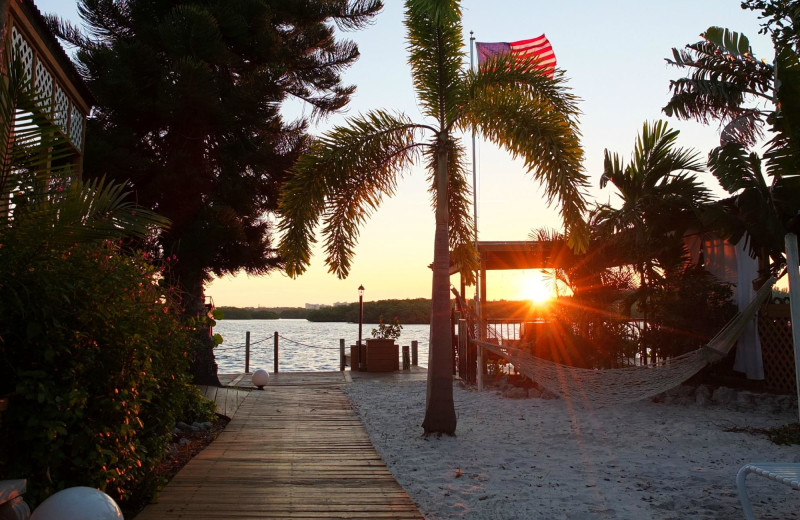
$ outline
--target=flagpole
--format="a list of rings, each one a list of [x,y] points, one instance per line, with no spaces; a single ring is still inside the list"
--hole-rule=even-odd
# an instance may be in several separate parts
[[[475,236],[475,243],[476,253],[478,250],[478,217],[477,194],[476,147],[476,132],[473,124],[471,137],[472,147],[473,199],[473,205]],[[475,274],[475,297],[479,339],[482,339],[482,327],[480,281],[480,262]],[[483,390],[483,372],[482,368],[483,362],[482,347],[478,346],[477,351],[477,383],[479,391]],[[474,45],[475,39],[473,31],[470,31],[470,69],[474,71]]]

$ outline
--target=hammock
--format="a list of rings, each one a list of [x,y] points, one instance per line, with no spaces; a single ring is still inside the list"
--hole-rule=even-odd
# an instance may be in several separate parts
[[[708,364],[721,360],[726,356],[765,299],[771,294],[771,289],[775,282],[773,278],[762,286],[748,305],[733,317],[706,345],[686,354],[644,365],[612,369],[589,369],[573,367],[536,357],[517,347],[477,341],[478,345],[508,360],[519,371],[548,390],[568,398],[575,404],[594,407],[601,407],[632,402],[655,396],[680,384],[698,372]]]

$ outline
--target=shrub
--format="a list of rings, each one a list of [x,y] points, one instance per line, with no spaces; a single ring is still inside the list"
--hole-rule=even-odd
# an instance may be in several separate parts
[[[158,274],[142,255],[124,256],[115,245],[107,243],[99,245],[76,245],[60,251],[44,251],[25,260],[0,253],[0,268],[7,276],[0,288],[0,394],[12,392],[11,403],[2,423],[8,452],[0,460],[0,478],[28,478],[27,500],[33,505],[60,488],[81,485],[99,488],[124,505],[156,487],[152,470],[163,458],[176,419],[190,413],[208,417],[211,410],[188,378],[188,362],[193,346],[193,326],[180,323],[176,299],[158,284]]]

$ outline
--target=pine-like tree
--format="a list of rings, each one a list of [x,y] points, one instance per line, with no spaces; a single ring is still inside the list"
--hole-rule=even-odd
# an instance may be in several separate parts
[[[82,29],[51,17],[50,24],[62,38],[76,46],[79,66],[98,103],[88,123],[84,176],[104,177],[132,182],[138,203],[172,220],[172,227],[159,235],[156,256],[177,257],[168,283],[179,287],[185,296],[184,306],[189,317],[202,313],[205,283],[214,275],[234,273],[264,274],[281,263],[271,243],[270,213],[275,210],[280,187],[297,156],[308,148],[308,120],[324,116],[344,107],[355,88],[343,85],[339,73],[359,57],[355,43],[335,38],[335,29],[356,29],[368,24],[382,7],[381,0],[183,0],[79,0],[79,12],[85,24]],[[200,351],[194,367],[196,382],[217,383],[216,369],[210,343]],[[281,115],[281,106],[288,97],[299,98],[312,107],[307,118],[288,123]]]

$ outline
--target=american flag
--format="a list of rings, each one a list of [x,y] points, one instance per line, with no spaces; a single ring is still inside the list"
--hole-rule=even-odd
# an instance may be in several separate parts
[[[494,56],[501,54],[510,53],[519,61],[533,59],[537,60],[536,67],[542,69],[545,74],[552,78],[554,74],[556,63],[556,59],[552,47],[544,34],[540,36],[532,39],[510,42],[511,43],[502,42],[494,42],[490,43],[482,42],[476,42],[476,47],[478,54],[478,63],[481,65]]]

